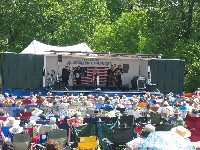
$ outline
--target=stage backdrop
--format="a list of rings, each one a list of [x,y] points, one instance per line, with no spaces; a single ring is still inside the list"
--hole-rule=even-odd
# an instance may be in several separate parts
[[[124,59],[114,58],[110,59],[102,58],[95,57],[97,58],[85,58],[75,57],[63,56],[62,58],[62,62],[58,62],[58,57],[56,56],[46,56],[45,61],[46,59],[46,80],[45,85],[47,85],[50,80],[50,79],[53,75],[54,81],[57,76],[60,77],[62,76],[62,70],[65,66],[69,66],[71,71],[72,71],[71,76],[69,82],[70,85],[73,85],[73,71],[76,67],[80,66],[82,71],[82,83],[85,84],[91,84],[93,79],[92,72],[93,74],[93,70],[96,66],[99,72],[99,85],[105,85],[106,83],[107,70],[112,66],[110,65],[114,65],[114,68],[117,68],[118,65],[121,65],[124,71],[122,75],[122,83],[123,85],[127,85],[127,84],[131,86],[131,80],[132,80],[134,76],[143,76],[147,77],[147,74],[148,60],[141,60],[136,58],[132,59]]]

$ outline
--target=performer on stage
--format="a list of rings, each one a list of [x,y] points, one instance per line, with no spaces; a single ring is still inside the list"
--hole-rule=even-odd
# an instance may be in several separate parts
[[[98,68],[94,68],[93,73],[93,84],[97,86],[98,80],[97,79],[99,75],[99,73],[97,69]]]
[[[112,67],[108,69],[107,72],[107,79],[106,86],[108,89],[108,85],[113,85],[113,82],[115,82],[114,72],[114,68],[112,64],[111,66]]]
[[[66,67],[62,69],[62,82],[66,83],[65,84],[65,87],[68,87],[69,85],[69,81],[68,83],[71,71],[69,67],[70,66],[64,66]]]
[[[81,84],[81,70],[79,65],[74,71],[74,79],[75,77],[76,84]]]
[[[122,79],[121,75],[123,74],[123,68],[122,70],[121,65],[118,65],[118,69],[117,67],[114,72],[115,72],[115,76],[116,80],[115,84],[118,86],[119,89],[122,84]]]

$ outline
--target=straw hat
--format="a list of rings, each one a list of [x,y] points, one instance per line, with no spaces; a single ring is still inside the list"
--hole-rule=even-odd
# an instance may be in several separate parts
[[[8,101],[10,100],[6,99],[3,101],[3,106],[8,106],[13,105]]]
[[[127,98],[125,94],[124,96],[123,94],[122,99],[126,99]]]
[[[181,136],[185,138],[187,138],[191,136],[191,132],[187,129],[182,126],[177,126],[179,127],[175,127],[171,129],[172,132],[176,132],[177,133]]]
[[[23,131],[23,127],[21,127],[18,125],[19,126],[14,126],[9,129],[9,132],[13,134],[17,134],[22,132]]]
[[[79,101],[79,97],[75,97],[74,100],[75,101]]]
[[[67,102],[67,98],[65,97],[63,97],[62,101],[63,99],[63,103],[66,103]]]
[[[18,101],[17,102],[16,100],[15,105],[19,106],[23,104],[24,103],[20,100]]]
[[[36,116],[40,115],[43,111],[37,108],[36,107],[34,111],[32,111],[32,115],[35,116]]]
[[[6,121],[4,123],[5,126],[15,126],[20,124],[20,120],[15,120],[15,118],[13,117],[8,117]]]

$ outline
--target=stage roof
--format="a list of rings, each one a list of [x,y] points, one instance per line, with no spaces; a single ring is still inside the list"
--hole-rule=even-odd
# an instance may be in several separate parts
[[[36,54],[40,55],[47,54],[51,54],[53,50],[54,53],[58,52],[61,53],[68,55],[66,54],[71,54],[67,52],[71,52],[76,53],[91,52],[89,53],[93,52],[87,45],[86,43],[77,44],[77,45],[63,47],[57,46],[48,45],[35,40],[33,40],[28,47],[27,47],[20,53],[23,54]],[[80,55],[79,53],[78,55]]]

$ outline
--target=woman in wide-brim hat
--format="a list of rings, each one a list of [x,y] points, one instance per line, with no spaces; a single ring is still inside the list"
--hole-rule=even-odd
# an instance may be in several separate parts
[[[21,127],[18,125],[14,126],[9,129],[9,132],[13,134],[17,134],[22,133],[23,129],[23,127]]]

